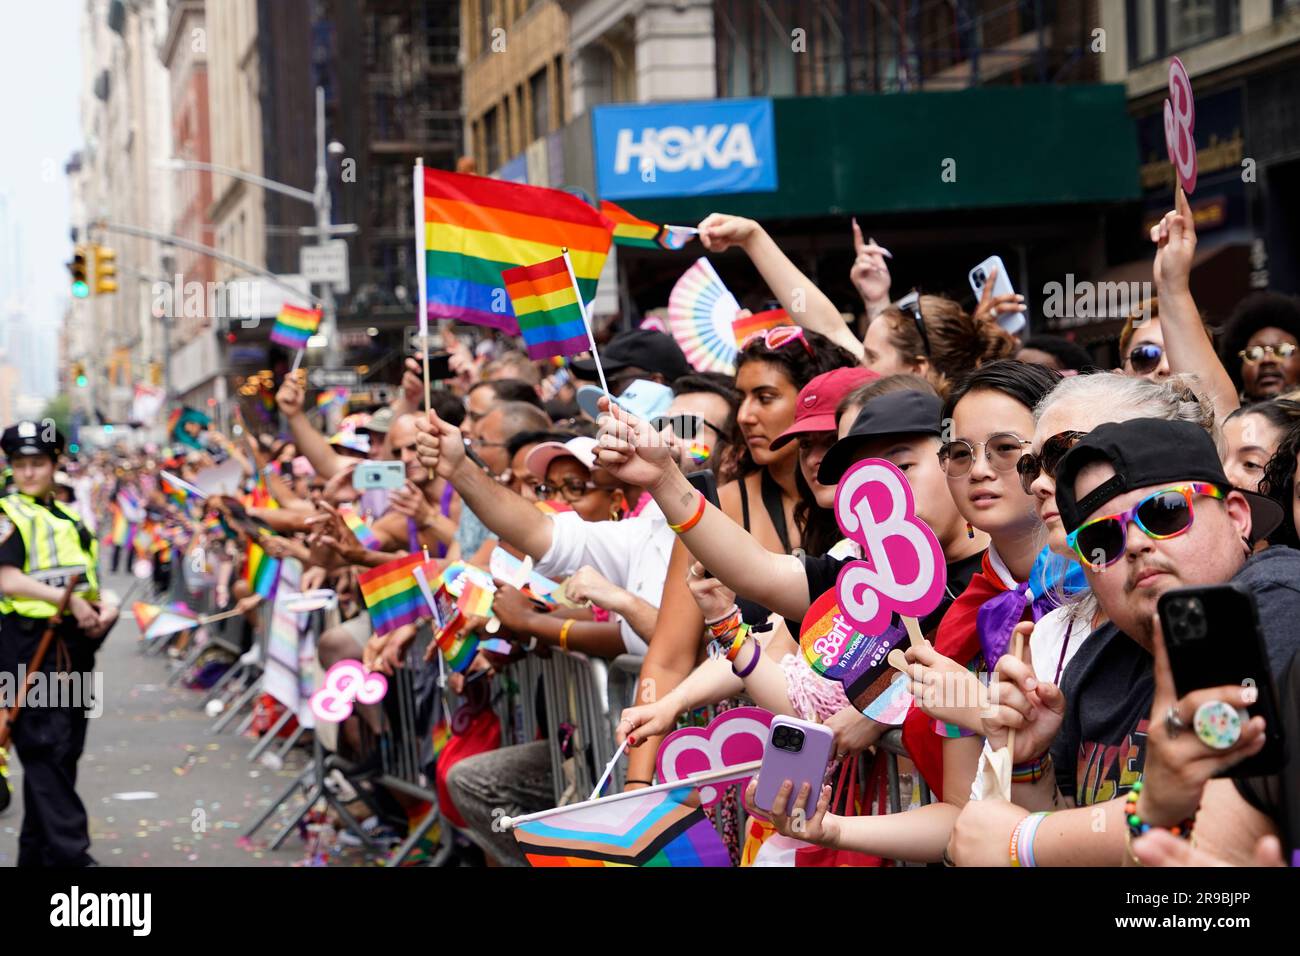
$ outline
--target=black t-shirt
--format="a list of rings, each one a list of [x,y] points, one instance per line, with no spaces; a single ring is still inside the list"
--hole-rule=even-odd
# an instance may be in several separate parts
[[[1147,730],[1154,691],[1153,664],[1149,652],[1110,622],[1097,629],[1082,645],[1066,669],[1061,688],[1066,700],[1066,714],[1052,751],[1058,785],[1063,795],[1075,797],[1076,805],[1089,805],[1123,796],[1140,777],[1144,765]],[[1300,631],[1294,623],[1300,619],[1300,552],[1276,546],[1251,557],[1231,581],[1254,594],[1272,670],[1275,676],[1288,664],[1300,645]]]
[[[1248,803],[1274,821],[1283,847],[1283,859],[1295,866],[1294,857],[1300,850],[1300,654],[1297,654],[1278,682],[1278,707],[1283,739],[1286,743],[1286,760],[1279,774],[1235,780],[1236,789]]]

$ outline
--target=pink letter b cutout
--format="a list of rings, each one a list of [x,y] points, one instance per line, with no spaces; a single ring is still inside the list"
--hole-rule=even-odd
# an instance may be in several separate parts
[[[919,619],[932,611],[942,600],[946,578],[946,567],[939,542],[929,527],[916,516],[913,495],[903,473],[887,460],[871,459],[859,462],[845,474],[838,485],[835,503],[836,518],[843,533],[861,546],[864,560],[851,562],[841,571],[837,581],[838,604],[844,616],[861,632],[869,636],[879,635],[890,623],[892,613]]]

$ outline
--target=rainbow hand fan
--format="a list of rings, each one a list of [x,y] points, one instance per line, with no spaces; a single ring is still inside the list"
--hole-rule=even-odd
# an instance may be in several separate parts
[[[670,295],[668,309],[668,327],[694,369],[703,372],[732,373],[737,350],[732,325],[740,306],[725,286],[708,259],[701,256],[678,280]]]

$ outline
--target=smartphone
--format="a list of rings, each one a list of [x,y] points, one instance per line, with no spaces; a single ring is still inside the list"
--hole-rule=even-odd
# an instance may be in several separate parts
[[[834,740],[834,733],[825,726],[791,717],[777,716],[771,723],[759,773],[754,803],[758,808],[770,812],[778,790],[785,780],[792,780],[791,800],[795,800],[804,782],[809,784],[809,794],[804,811],[807,820],[814,814],[831,756]],[[794,807],[787,807],[787,813],[794,813]]]
[[[431,381],[442,381],[454,377],[450,365],[451,352],[442,352],[429,355],[429,377]]]
[[[716,508],[720,508],[716,477],[710,468],[702,471],[695,472],[687,476],[687,480],[699,491],[703,494],[706,500]]]
[[[400,461],[364,461],[356,466],[352,478],[353,487],[360,491],[376,489],[386,489],[390,490],[402,487],[406,481],[406,466]]]
[[[1222,776],[1245,777],[1278,773],[1283,765],[1284,751],[1276,692],[1253,595],[1232,584],[1171,590],[1160,596],[1157,607],[1178,697],[1199,689],[1232,684],[1252,684],[1259,690],[1256,702],[1246,709],[1250,716],[1263,716],[1267,722],[1265,746],[1259,753],[1227,769]]]
[[[993,292],[995,296],[1016,294],[1007,270],[1000,256],[993,255],[970,270],[969,281],[977,301],[983,296],[984,288],[996,268]],[[1009,334],[1017,334],[1026,327],[1026,314],[1022,312],[1004,312],[997,317],[998,324]]]

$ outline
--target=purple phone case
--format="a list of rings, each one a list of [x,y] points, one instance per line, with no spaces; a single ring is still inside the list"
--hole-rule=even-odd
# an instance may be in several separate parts
[[[790,798],[793,804],[803,783],[811,784],[805,811],[806,819],[813,816],[821,791],[834,744],[834,733],[825,726],[794,718],[782,716],[775,718],[770,726],[755,794],[755,806],[769,812],[781,785],[787,778],[794,783]],[[802,750],[797,754],[778,749],[773,745],[773,735],[778,727],[782,725],[796,727],[806,733]],[[786,812],[792,812],[794,806],[789,806]]]

